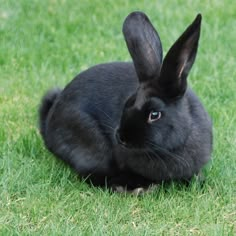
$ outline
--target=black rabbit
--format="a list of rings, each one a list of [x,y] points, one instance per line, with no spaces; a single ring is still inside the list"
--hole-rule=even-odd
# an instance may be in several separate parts
[[[201,17],[200,13],[194,21],[185,31],[169,50],[166,56],[162,62],[162,47],[158,34],[145,14],[141,12],[133,12],[125,20],[123,26],[123,32],[133,63],[125,62],[115,62],[97,65],[81,73],[62,90],[53,90],[44,96],[40,109],[40,130],[46,146],[51,152],[74,168],[80,175],[90,181],[95,185],[112,187],[113,186],[125,186],[129,189],[133,189],[164,181],[177,180],[188,180],[199,173],[202,167],[209,161],[212,148],[212,126],[210,118],[195,94],[187,85],[187,76],[194,62],[196,56],[200,34]]]

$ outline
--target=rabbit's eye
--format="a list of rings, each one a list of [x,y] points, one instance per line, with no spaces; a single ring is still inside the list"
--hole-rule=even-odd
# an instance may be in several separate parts
[[[159,111],[151,111],[149,114],[148,121],[146,122],[150,123],[154,122],[161,118],[161,112]]]

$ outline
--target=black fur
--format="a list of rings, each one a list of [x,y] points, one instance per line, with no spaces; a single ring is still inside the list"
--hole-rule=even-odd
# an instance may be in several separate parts
[[[158,35],[146,15],[140,12],[133,12],[126,19],[123,26],[123,31],[127,45],[134,63],[118,62],[97,65],[81,73],[66,86],[64,90],[50,93],[44,97],[40,110],[40,129],[46,146],[50,151],[70,165],[82,176],[86,178],[96,185],[105,186],[122,185],[132,189],[138,187],[170,180],[188,180],[199,172],[204,165],[209,161],[212,148],[212,127],[210,118],[197,97],[187,85],[187,76],[194,62],[197,51],[200,34],[201,15],[198,16],[171,48],[162,63],[162,46]],[[153,112],[161,115],[157,120],[153,121]]]
[[[48,116],[48,114],[54,103],[56,99],[61,92],[61,90],[59,89],[55,89],[48,91],[48,92],[44,97],[42,101],[41,105],[39,109],[40,121],[40,131],[41,135],[45,138],[46,132],[46,120]]]

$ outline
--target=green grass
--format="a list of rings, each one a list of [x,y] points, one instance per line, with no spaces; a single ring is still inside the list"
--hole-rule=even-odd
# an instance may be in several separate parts
[[[191,1],[128,1],[124,0],[104,1],[47,0],[43,1],[11,0],[0,0],[0,176],[0,235],[236,235],[236,86],[235,54],[236,50],[236,5],[233,0]],[[121,31],[122,22],[127,14],[134,10],[141,10],[147,13],[158,30],[162,39],[165,52],[199,11],[203,14],[202,34],[198,56],[189,78],[190,83],[204,103],[214,122],[214,144],[213,161],[206,169],[207,181],[201,189],[195,181],[188,187],[175,184],[161,187],[153,193],[140,197],[123,196],[118,194],[111,194],[107,191],[90,187],[80,181],[76,174],[48,153],[44,147],[37,128],[37,108],[43,94],[48,88],[65,85],[80,71],[92,65],[103,62],[119,60],[130,60]]]

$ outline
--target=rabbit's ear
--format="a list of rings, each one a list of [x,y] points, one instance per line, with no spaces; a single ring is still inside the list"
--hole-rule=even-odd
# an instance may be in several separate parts
[[[158,34],[145,14],[141,12],[134,12],[127,16],[124,22],[123,27],[123,32],[126,42],[128,49],[133,60],[136,71],[140,82],[143,82],[155,78],[159,78],[160,70],[162,62],[162,47],[160,39]]]
[[[199,13],[193,22],[185,31],[170,49],[164,59],[159,80],[159,85],[163,90],[164,96],[171,97],[178,97],[183,95],[185,91],[187,86],[187,82],[186,80],[189,72],[194,62],[197,53],[198,43],[200,35],[201,17]]]

